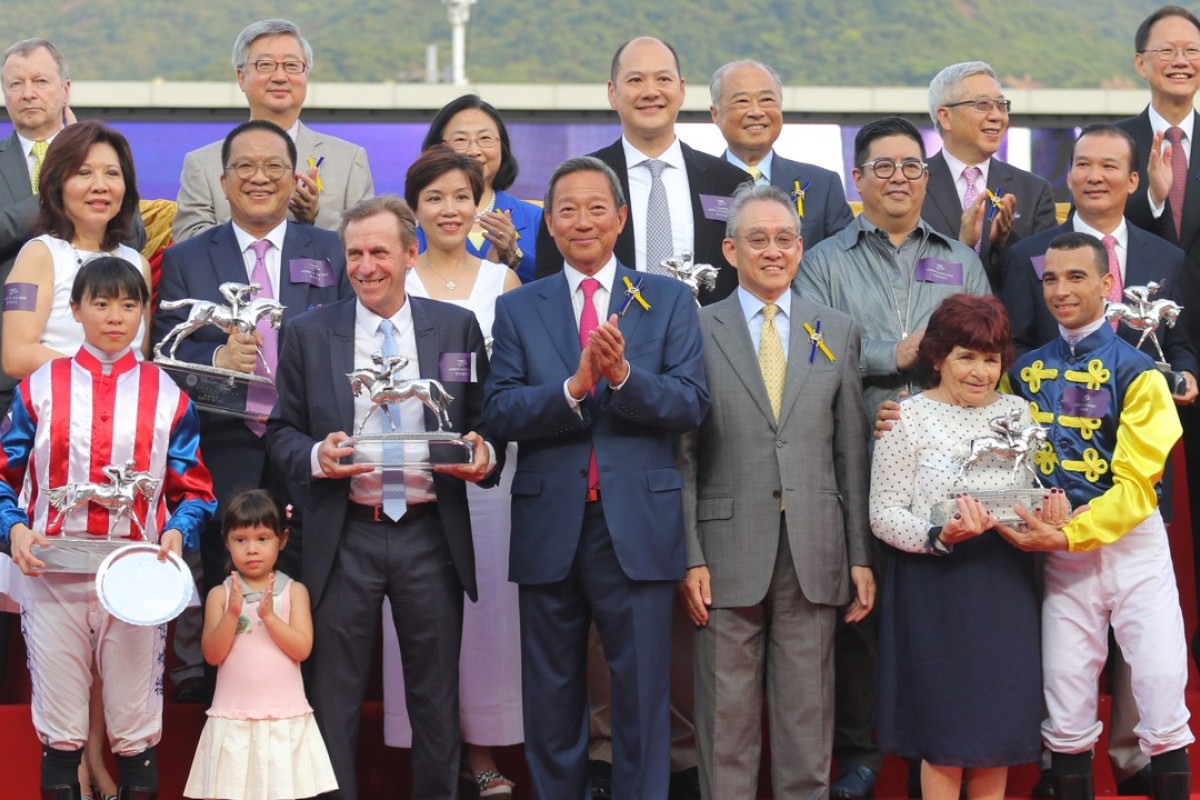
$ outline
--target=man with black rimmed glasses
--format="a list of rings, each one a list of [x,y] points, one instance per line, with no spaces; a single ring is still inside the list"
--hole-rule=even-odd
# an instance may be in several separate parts
[[[929,179],[921,135],[911,123],[896,116],[869,122],[855,136],[853,179],[863,202],[862,213],[849,226],[805,253],[795,282],[801,297],[849,314],[860,327],[862,338],[860,366],[865,404],[870,414],[883,400],[896,399],[902,390],[914,391],[921,383],[913,374],[917,352],[927,320],[945,297],[959,292],[990,294],[987,276],[975,251],[951,236],[938,232],[920,217]],[[857,708],[839,707],[839,777],[830,789],[832,797],[861,798],[871,795],[877,775],[878,754],[872,750],[869,724],[875,704],[877,613],[850,627],[858,641],[838,643],[838,680],[852,689]],[[860,741],[858,758],[853,757],[846,736]],[[846,722],[847,713],[861,721],[857,732]],[[877,546],[874,559],[877,580],[882,574]],[[849,661],[843,655],[851,646],[855,657]]]
[[[332,230],[338,227],[342,211],[374,195],[373,182],[364,148],[308,128],[299,119],[307,93],[309,74],[313,65],[313,51],[297,26],[285,19],[256,21],[242,30],[235,42],[232,57],[238,83],[250,106],[250,119],[270,121],[288,133],[299,154],[294,191],[288,204],[288,220]],[[183,241],[206,229],[229,220],[231,211],[221,188],[220,140],[186,154],[181,172],[177,214],[172,228],[175,241]]]
[[[994,158],[1008,129],[1011,101],[1007,100],[992,68],[982,60],[953,64],[940,71],[929,84],[929,114],[943,141],[943,149],[929,159],[929,183],[922,215],[935,230],[957,238],[978,252],[994,291],[1000,292],[1006,248],[1017,241],[1056,225],[1055,208],[1050,184],[1043,178]]]

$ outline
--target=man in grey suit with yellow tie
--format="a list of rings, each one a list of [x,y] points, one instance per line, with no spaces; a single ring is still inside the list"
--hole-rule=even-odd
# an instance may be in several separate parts
[[[681,590],[696,630],[694,646],[696,732],[703,798],[757,797],[763,687],[765,682],[772,752],[787,755],[771,759],[774,798],[828,797],[833,728],[833,637],[838,607],[848,604],[846,621],[862,620],[873,607],[875,590],[868,539],[868,431],[858,369],[860,337],[857,325],[846,314],[802,299],[791,289],[802,251],[799,216],[787,195],[774,186],[744,186],[734,195],[723,248],[739,279],[735,294],[701,310],[705,371],[713,403],[701,427],[683,436],[680,447],[689,569]]]
[[[286,131],[295,143],[299,157],[295,188],[289,206],[289,221],[337,230],[343,211],[374,195],[373,183],[365,150],[360,146],[310,129],[300,119],[313,63],[313,50],[294,23],[281,19],[256,21],[242,30],[234,44],[232,59],[239,87],[246,96],[252,120],[268,120]],[[186,154],[182,168],[172,237],[180,242],[230,219],[230,209],[221,186],[221,139]]]

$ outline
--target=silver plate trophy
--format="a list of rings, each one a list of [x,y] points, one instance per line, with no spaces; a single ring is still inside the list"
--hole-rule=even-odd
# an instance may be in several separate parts
[[[218,288],[228,304],[188,298],[162,302],[159,307],[170,310],[190,307],[187,319],[173,327],[154,348],[154,362],[170,374],[200,410],[265,422],[265,415],[247,411],[247,390],[252,383],[274,389],[274,381],[260,349],[258,357],[268,375],[261,375],[179,360],[176,356],[179,343],[207,325],[215,326],[227,335],[235,333],[253,333],[261,320],[266,319],[275,330],[279,329],[285,307],[273,298],[255,297],[262,287],[256,283],[225,282]]]
[[[108,478],[107,482],[73,482],[47,490],[46,495],[49,506],[48,527],[55,528],[66,515],[79,511],[86,513],[88,506],[93,503],[110,511],[110,524],[107,535],[63,535],[51,537],[51,545],[33,547],[33,554],[45,563],[45,572],[95,574],[104,560],[116,550],[129,544],[130,540],[125,537],[113,538],[113,530],[123,516],[145,536],[144,524],[134,512],[134,502],[139,495],[148,501],[153,498],[160,482],[148,472],[134,470],[134,461],[128,461],[123,466],[107,465],[100,470]]]
[[[1157,336],[1157,330],[1165,323],[1168,328],[1173,328],[1184,309],[1172,300],[1164,298],[1152,299],[1162,286],[1152,281],[1143,286],[1126,286],[1123,293],[1128,303],[1112,302],[1106,303],[1106,317],[1142,333],[1136,346],[1140,350],[1148,339],[1152,344],[1157,355],[1156,365],[1163,374],[1173,395],[1180,396],[1186,392],[1186,381],[1181,373],[1173,370],[1166,358]]]
[[[684,251],[679,257],[663,259],[659,264],[666,274],[682,282],[690,288],[694,298],[699,306],[698,296],[701,287],[710,291],[715,289],[719,268],[708,264],[691,263],[693,256],[692,251]]]
[[[355,398],[367,391],[372,405],[351,439],[338,443],[340,447],[354,448],[353,464],[431,471],[434,465],[468,463],[474,459],[474,445],[460,434],[449,430],[451,424],[448,409],[454,398],[437,379],[400,379],[397,374],[407,366],[409,360],[402,356],[383,357],[380,353],[373,353],[371,366],[357,368],[347,375]],[[438,431],[402,431],[398,417],[399,402],[415,398],[433,413],[438,425]],[[418,458],[409,458],[405,446],[414,443],[425,445]],[[375,422],[382,417],[384,423]]]
[[[131,625],[152,626],[167,622],[178,616],[191,602],[194,580],[186,563],[172,551],[164,562],[158,559],[159,545],[145,543],[126,543],[123,547],[109,554],[102,563],[96,575],[96,592],[101,603],[111,615]]]
[[[986,457],[1012,461],[1014,476],[1023,470],[1028,472],[1037,488],[1014,488],[965,492],[980,501],[997,522],[1012,525],[1025,524],[1012,508],[1017,504],[1034,513],[1040,508],[1046,491],[1040,479],[1033,456],[1047,442],[1047,430],[1036,422],[1024,427],[1018,427],[1021,412],[1013,411],[989,420],[989,426],[996,434],[976,438],[971,441],[969,451],[962,460],[958,476],[958,481],[963,481],[970,467]],[[957,497],[964,492],[951,492],[931,509],[931,524],[944,526],[957,511]]]

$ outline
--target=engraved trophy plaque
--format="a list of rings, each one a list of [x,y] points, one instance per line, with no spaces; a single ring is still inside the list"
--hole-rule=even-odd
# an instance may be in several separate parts
[[[235,333],[252,334],[261,320],[266,320],[273,329],[279,329],[285,307],[273,298],[255,297],[261,289],[260,285],[226,282],[218,288],[229,304],[188,298],[162,302],[159,307],[170,310],[190,307],[187,318],[172,328],[154,348],[154,363],[169,373],[200,410],[265,422],[265,414],[247,410],[247,394],[251,384],[275,390],[274,380],[261,349],[257,355],[265,374],[249,373],[180,360],[176,354],[181,342],[204,327],[212,325],[228,335]]]
[[[1173,396],[1181,396],[1186,393],[1186,381],[1182,373],[1172,369],[1165,356],[1157,335],[1158,330],[1164,322],[1168,328],[1173,328],[1184,308],[1167,298],[1152,299],[1162,286],[1152,281],[1143,286],[1126,286],[1123,293],[1128,303],[1110,302],[1106,304],[1106,317],[1142,333],[1136,346],[1140,350],[1147,339],[1151,342],[1157,355],[1156,364],[1166,379]]]
[[[931,522],[935,525],[945,525],[958,510],[957,497],[965,493],[980,501],[997,522],[1010,525],[1023,525],[1024,521],[1013,511],[1013,506],[1019,504],[1034,513],[1041,507],[1045,492],[1035,462],[1035,455],[1047,441],[1047,430],[1036,422],[1024,427],[1017,426],[1021,416],[1018,410],[989,420],[989,426],[996,434],[973,439],[959,469],[958,480],[963,481],[969,468],[986,457],[1012,461],[1014,476],[1023,471],[1028,472],[1037,488],[1013,488],[949,493],[931,509]]]
[[[402,356],[384,356],[374,352],[371,366],[358,368],[347,374],[354,397],[368,393],[372,405],[352,437],[338,446],[354,448],[353,463],[383,468],[387,467],[431,471],[435,465],[469,463],[474,457],[474,445],[460,434],[449,430],[451,424],[448,409],[454,398],[437,379],[400,379],[397,374],[407,366],[409,360]],[[416,399],[433,414],[438,426],[436,431],[402,431],[399,418],[399,403],[409,399]]]
[[[138,495],[149,501],[153,498],[161,482],[148,472],[134,470],[134,461],[129,461],[120,467],[105,465],[101,470],[108,482],[78,481],[45,491],[49,509],[47,527],[53,529],[60,525],[69,514],[87,512],[87,508],[93,503],[110,511],[110,525],[106,536],[74,533],[50,537],[51,545],[33,547],[33,554],[45,563],[45,572],[96,573],[102,563],[111,553],[131,543],[128,537],[113,538],[113,532],[121,518],[125,518],[145,537],[145,525],[133,510]]]
[[[701,288],[711,291],[715,289],[719,268],[708,264],[691,263],[694,254],[690,251],[684,251],[679,257],[663,259],[660,264],[665,274],[682,282],[690,288],[695,302],[699,305],[698,295]]]

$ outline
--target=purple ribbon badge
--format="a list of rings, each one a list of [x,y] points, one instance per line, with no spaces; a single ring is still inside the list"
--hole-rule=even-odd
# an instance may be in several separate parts
[[[300,258],[289,260],[289,267],[290,279],[292,283],[306,283],[319,288],[325,288],[334,286],[336,281],[332,264],[328,259],[311,259]]]

